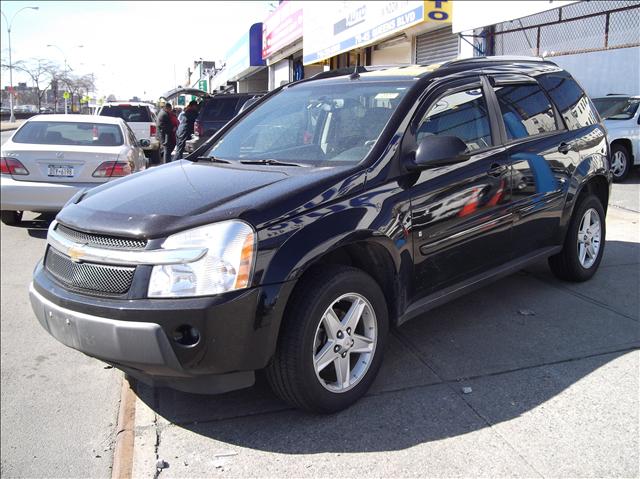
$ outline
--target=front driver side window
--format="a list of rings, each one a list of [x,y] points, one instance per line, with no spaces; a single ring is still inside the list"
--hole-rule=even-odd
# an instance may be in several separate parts
[[[443,135],[456,136],[466,143],[468,151],[480,150],[492,146],[490,123],[486,101],[480,88],[466,90],[447,93],[434,102],[429,108],[420,121],[417,131],[417,144],[427,135]]]

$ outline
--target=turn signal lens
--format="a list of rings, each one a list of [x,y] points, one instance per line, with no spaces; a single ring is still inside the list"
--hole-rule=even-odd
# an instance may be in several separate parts
[[[253,264],[252,265],[254,254],[254,235],[252,231],[250,234],[247,234],[243,243],[237,277],[236,276],[235,288],[239,289],[248,287]]]
[[[101,164],[94,172],[92,176],[95,177],[104,177],[109,178],[116,177],[120,177],[128,175],[132,173],[129,163],[121,162],[110,161],[106,161]]]
[[[13,158],[2,157],[0,160],[0,174],[21,175],[28,175],[29,173],[25,166],[17,159]]]

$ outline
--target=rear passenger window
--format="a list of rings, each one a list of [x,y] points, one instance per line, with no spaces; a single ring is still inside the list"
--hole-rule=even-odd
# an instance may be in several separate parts
[[[417,129],[416,137],[418,144],[426,135],[443,135],[456,136],[466,143],[468,151],[477,150],[492,146],[491,131],[486,101],[480,88],[446,94],[432,104],[421,120]]]
[[[554,131],[558,129],[553,109],[546,95],[536,83],[495,86],[494,88],[499,104],[508,140],[518,139]]]
[[[568,128],[572,130],[595,124],[599,121],[591,102],[579,85],[565,71],[540,76],[537,78],[541,85],[546,90],[561,114]]]

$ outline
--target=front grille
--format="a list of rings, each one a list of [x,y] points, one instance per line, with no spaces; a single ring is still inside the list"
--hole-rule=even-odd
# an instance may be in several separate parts
[[[45,259],[45,269],[62,283],[74,289],[86,290],[97,293],[116,294],[122,294],[127,292],[131,285],[136,267],[128,267],[105,265],[90,263],[75,263],[68,257],[49,247]]]
[[[107,236],[99,235],[77,231],[60,224],[58,224],[56,228],[57,232],[68,239],[75,242],[91,246],[112,249],[145,249],[147,242],[144,240],[140,240]]]

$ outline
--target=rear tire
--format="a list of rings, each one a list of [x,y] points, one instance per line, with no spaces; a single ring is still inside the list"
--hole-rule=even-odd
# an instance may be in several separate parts
[[[562,251],[556,255],[549,258],[549,264],[554,275],[563,280],[577,282],[586,281],[594,275],[598,268],[604,252],[606,233],[605,215],[603,207],[599,199],[594,195],[585,196],[575,208],[567,232]]]
[[[614,182],[623,182],[627,177],[631,168],[631,156],[627,148],[621,144],[613,144],[611,150],[611,170]]]
[[[298,408],[314,413],[331,413],[347,408],[355,402],[369,389],[380,367],[387,338],[388,328],[387,308],[383,293],[377,283],[361,270],[350,267],[333,265],[316,268],[305,274],[288,303],[275,355],[266,370],[268,380],[274,392],[285,401]]]
[[[23,212],[21,211],[0,211],[0,220],[5,224],[11,226],[17,226],[21,223]]]

